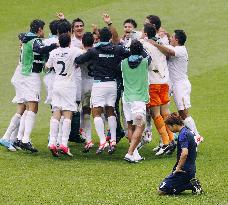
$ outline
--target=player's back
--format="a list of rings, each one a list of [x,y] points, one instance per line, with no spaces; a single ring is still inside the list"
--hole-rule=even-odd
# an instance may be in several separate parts
[[[54,85],[57,86],[67,86],[65,87],[71,86],[76,86],[76,69],[78,69],[75,64],[74,62],[75,58],[81,54],[81,53],[80,49],[76,48],[68,48],[70,47],[62,48],[60,47],[51,52],[50,57],[51,58],[53,59],[53,65],[56,73]]]

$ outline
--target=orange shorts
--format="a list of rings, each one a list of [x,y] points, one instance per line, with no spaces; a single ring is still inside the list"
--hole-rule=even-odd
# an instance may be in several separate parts
[[[150,84],[149,89],[150,98],[150,102],[147,105],[147,107],[151,107],[163,105],[167,104],[170,100],[169,95],[169,88],[168,84]]]

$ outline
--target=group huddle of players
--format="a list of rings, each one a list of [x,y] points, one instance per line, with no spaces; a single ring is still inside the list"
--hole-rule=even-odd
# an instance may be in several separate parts
[[[83,152],[87,152],[94,146],[92,137],[91,114],[93,118],[95,129],[100,141],[95,154],[99,154],[106,150],[110,155],[114,153],[121,138],[125,136],[129,139],[129,148],[124,158],[128,162],[135,163],[145,159],[137,152],[144,144],[152,141],[151,118],[161,138],[158,146],[154,148],[155,155],[172,154],[177,146],[177,161],[172,174],[163,181],[159,189],[161,194],[168,193],[178,193],[189,188],[196,193],[202,192],[199,182],[194,179],[195,173],[195,166],[196,148],[203,139],[198,132],[193,118],[189,115],[191,86],[187,76],[188,60],[188,55],[185,45],[187,37],[185,31],[176,29],[171,36],[161,26],[161,19],[155,15],[148,15],[141,30],[137,32],[137,22],[133,19],[126,19],[123,23],[123,36],[119,35],[108,14],[103,14],[103,19],[107,26],[99,29],[96,25],[92,25],[92,32],[84,32],[84,21],[77,17],[72,23],[65,19],[63,13],[57,13],[58,19],[53,21],[49,24],[50,34],[48,38],[44,39],[44,27],[45,23],[41,20],[33,20],[30,25],[30,31],[19,35],[21,52],[19,62],[11,81],[15,88],[16,95],[12,102],[17,103],[17,110],[0,142],[11,151],[24,150],[35,152],[39,151],[32,145],[30,137],[34,125],[40,99],[41,85],[41,73],[45,73],[43,80],[47,92],[46,103],[50,105],[52,113],[48,143],[48,148],[54,157],[58,157],[63,154],[72,156],[67,141],[85,142]],[[173,97],[178,113],[170,113],[169,108],[171,95]],[[175,132],[180,132],[176,143],[174,139]],[[183,170],[191,170],[188,175],[182,174],[188,172]],[[75,137],[79,131],[80,129],[80,136]],[[178,185],[179,189],[173,188]],[[180,188],[178,183],[182,183]],[[105,126],[108,130],[107,134]]]

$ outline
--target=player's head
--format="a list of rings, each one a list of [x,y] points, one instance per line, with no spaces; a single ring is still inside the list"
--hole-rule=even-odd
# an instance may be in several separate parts
[[[88,48],[93,47],[94,40],[93,35],[91,32],[88,32],[84,33],[84,34],[82,38],[82,43],[85,48]]]
[[[187,39],[187,37],[186,33],[182,30],[174,30],[174,32],[172,36],[170,38],[170,44],[174,46],[180,45],[180,46],[184,45]]]
[[[65,48],[70,46],[71,38],[71,37],[68,33],[64,33],[59,36],[59,41],[60,47]]]
[[[30,25],[30,32],[34,33],[39,37],[43,38],[44,36],[44,28],[45,22],[41,20],[37,19],[36,19],[32,21]]]
[[[59,20],[54,20],[50,22],[49,27],[50,31],[52,35],[57,35],[57,31]]]
[[[123,24],[124,28],[124,33],[128,33],[132,32],[136,27],[137,29],[137,24],[135,20],[133,19],[126,19]]]
[[[149,15],[146,17],[145,24],[148,23],[152,24],[156,29],[158,31],[161,26],[161,21],[159,17],[155,15]]]
[[[72,29],[72,33],[74,33],[75,37],[79,38],[83,38],[82,37],[84,33],[84,23],[82,19],[78,18],[74,19],[71,25]]]
[[[148,24],[148,23],[144,25],[144,35],[148,37],[148,39],[150,39],[154,38],[156,34],[156,30],[154,26],[152,24]]]
[[[59,37],[61,34],[66,33],[70,34],[71,32],[71,25],[68,21],[64,20],[65,21],[59,21],[58,25],[57,26],[57,33]]]
[[[142,55],[143,50],[143,46],[141,42],[135,39],[133,40],[132,41],[130,47],[131,56],[132,55]]]
[[[175,133],[180,131],[180,127],[181,129],[184,125],[184,123],[181,117],[178,113],[175,112],[171,114],[166,118],[165,123],[171,131]]]
[[[102,28],[99,32],[100,40],[102,42],[109,42],[112,36],[112,34],[110,30],[106,27]]]

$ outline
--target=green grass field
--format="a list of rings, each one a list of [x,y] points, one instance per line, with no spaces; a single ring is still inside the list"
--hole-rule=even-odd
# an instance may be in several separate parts
[[[192,84],[192,106],[191,113],[194,118],[201,133],[205,138],[205,142],[200,145],[197,161],[197,176],[202,183],[205,193],[200,196],[193,196],[189,191],[175,197],[158,197],[156,190],[162,179],[170,172],[175,161],[175,155],[168,157],[155,157],[152,152],[152,148],[158,143],[158,137],[155,130],[153,130],[154,136],[152,143],[142,149],[142,154],[147,160],[139,164],[129,164],[123,161],[128,146],[126,138],[120,143],[117,152],[111,156],[104,154],[100,156],[95,156],[95,149],[87,154],[81,153],[82,145],[71,144],[71,149],[74,155],[74,159],[53,159],[47,148],[47,136],[49,129],[50,110],[48,106],[43,104],[44,92],[42,94],[42,100],[37,118],[36,125],[32,134],[33,143],[39,149],[39,153],[33,154],[22,152],[11,153],[4,148],[0,146],[0,204],[127,204],[172,204],[219,204],[224,205],[228,204],[228,148],[226,140],[228,129],[228,96],[227,87],[228,65],[227,61],[228,49],[227,32],[228,34],[227,19],[228,1],[224,0],[215,1],[211,0],[191,0],[187,1],[175,0],[152,1],[146,0],[137,1],[133,0],[117,0],[113,1],[97,0],[87,0],[57,1],[42,0],[38,1],[30,0],[1,0],[0,5],[0,48],[0,136],[4,134],[6,128],[12,116],[15,112],[15,105],[11,104],[11,100],[14,96],[14,90],[10,83],[10,80],[18,61],[19,50],[17,36],[19,32],[26,31],[32,19],[41,18],[48,24],[55,16],[55,11],[63,11],[67,19],[72,20],[76,17],[80,17],[85,20],[87,31],[92,23],[97,23],[100,27],[104,26],[101,15],[105,10],[111,15],[113,23],[121,33],[122,22],[127,18],[131,17],[136,19],[141,30],[146,14],[156,14],[160,16],[164,27],[170,32],[177,28],[186,30],[188,37],[187,45],[190,57],[189,70],[190,79]],[[94,131],[94,138],[98,141]],[[46,28],[46,37],[49,30]],[[171,110],[175,111],[173,105]]]

